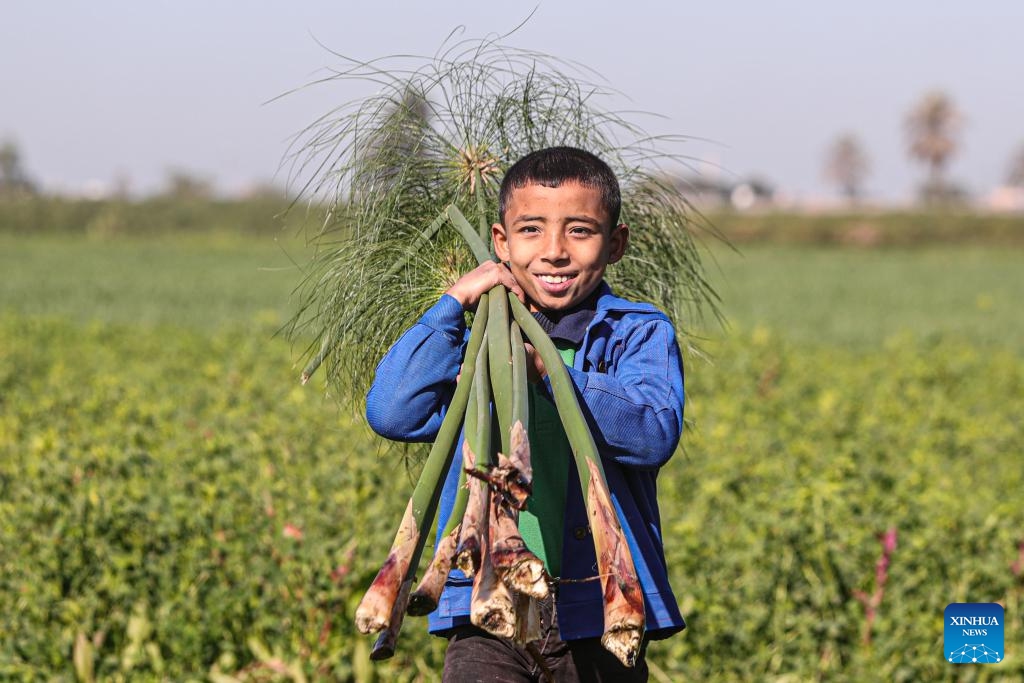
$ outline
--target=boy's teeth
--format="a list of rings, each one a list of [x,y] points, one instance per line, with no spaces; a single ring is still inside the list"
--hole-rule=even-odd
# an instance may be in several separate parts
[[[551,275],[539,275],[538,277],[543,281],[549,283],[555,284],[562,283],[568,281],[571,277],[564,275],[559,276]]]

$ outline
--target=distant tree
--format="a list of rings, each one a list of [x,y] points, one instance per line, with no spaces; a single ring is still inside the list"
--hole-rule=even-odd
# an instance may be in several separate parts
[[[13,141],[5,141],[0,147],[0,196],[10,196],[20,194],[33,194],[37,191],[35,185],[29,178],[22,165],[20,150]]]
[[[825,175],[827,179],[837,184],[845,197],[851,202],[855,202],[861,195],[864,180],[870,168],[869,160],[857,136],[852,133],[844,133],[837,138],[827,152],[825,166]]]
[[[1024,144],[1021,144],[1011,158],[1007,179],[1007,184],[1016,187],[1024,187]]]
[[[164,195],[172,198],[189,200],[202,199],[209,199],[214,195],[212,182],[191,172],[178,169],[174,169],[168,172]]]
[[[925,199],[954,199],[959,193],[945,178],[945,169],[951,157],[956,153],[958,145],[957,137],[962,123],[962,116],[946,93],[935,91],[925,95],[909,112],[905,121],[905,128],[908,140],[908,152],[912,159],[920,161],[928,166],[928,178],[921,191]]]
[[[244,199],[281,201],[287,197],[287,193],[285,188],[277,185],[268,180],[262,180],[251,183],[240,192],[239,196]]]

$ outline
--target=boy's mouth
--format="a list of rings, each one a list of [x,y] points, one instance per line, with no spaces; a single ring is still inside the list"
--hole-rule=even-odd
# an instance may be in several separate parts
[[[560,293],[569,288],[576,277],[576,274],[536,274],[535,277],[540,281],[542,289],[547,292],[555,294]]]

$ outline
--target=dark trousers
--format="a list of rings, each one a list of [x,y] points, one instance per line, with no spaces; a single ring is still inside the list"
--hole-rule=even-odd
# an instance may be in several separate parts
[[[648,668],[645,657],[646,642],[642,648],[635,667],[626,667],[601,645],[599,637],[565,642],[559,636],[553,600],[549,599],[541,603],[541,638],[525,647],[501,639],[473,626],[458,627],[451,632],[444,666],[443,683],[542,683],[548,680],[559,683],[645,683],[648,679]]]

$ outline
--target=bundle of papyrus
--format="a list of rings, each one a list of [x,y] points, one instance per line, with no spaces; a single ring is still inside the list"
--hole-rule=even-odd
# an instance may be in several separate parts
[[[704,277],[694,228],[706,229],[659,164],[686,158],[668,149],[680,138],[651,138],[624,116],[596,105],[609,91],[580,77],[581,70],[535,52],[506,47],[497,38],[451,43],[427,59],[401,57],[365,62],[350,60],[324,83],[369,80],[382,86],[380,92],[329,112],[296,137],[293,171],[316,206],[329,194],[329,208],[320,230],[311,239],[317,250],[298,292],[299,310],[285,330],[291,337],[309,340],[303,382],[323,364],[331,391],[346,405],[361,403],[380,355],[472,265],[491,258],[490,225],[497,217],[497,192],[504,170],[525,154],[544,147],[567,145],[588,149],[609,163],[622,185],[622,221],[634,225],[629,252],[608,275],[609,284],[623,296],[651,301],[677,322],[684,348],[694,348],[686,329],[706,309],[716,312],[716,295]],[[430,613],[453,566],[474,577],[472,620],[502,637],[527,641],[537,630],[537,602],[548,588],[543,565],[524,545],[515,520],[531,488],[522,337],[536,348],[548,372],[557,409],[570,443],[590,519],[606,606],[603,643],[624,662],[633,662],[644,630],[644,606],[633,565],[606,484],[601,460],[558,350],[519,300],[502,288],[491,290],[474,315],[460,379],[423,467],[390,553],[357,612],[357,626],[364,632],[382,632],[373,656],[391,654],[404,615]],[[456,456],[462,458],[466,475],[452,515],[419,586],[413,587],[425,543],[437,512],[440,484]],[[464,452],[454,451],[463,432]]]

